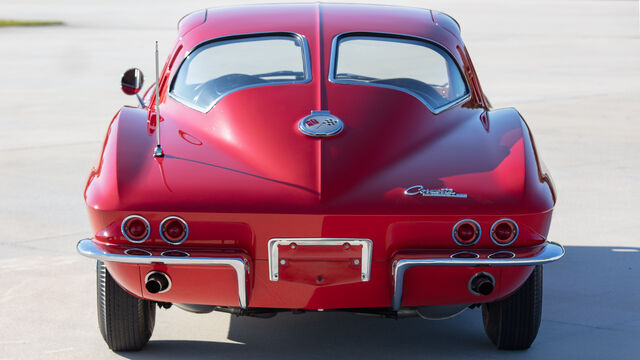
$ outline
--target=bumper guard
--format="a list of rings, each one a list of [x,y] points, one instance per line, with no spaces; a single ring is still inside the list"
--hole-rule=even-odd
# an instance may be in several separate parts
[[[442,258],[422,258],[400,259],[395,261],[392,268],[392,276],[394,280],[394,292],[392,302],[392,306],[393,310],[399,310],[402,302],[404,273],[409,269],[416,266],[464,266],[468,267],[483,266],[498,266],[502,267],[515,266],[530,266],[539,265],[555,261],[563,257],[565,252],[563,247],[559,244],[552,242],[548,242],[543,245],[541,250],[534,255],[520,257],[516,254],[510,258],[454,258],[450,257]]]
[[[182,257],[160,256],[133,255],[109,253],[102,250],[90,239],[83,239],[78,242],[77,246],[77,250],[81,255],[98,260],[108,262],[143,264],[189,265],[219,265],[232,267],[236,271],[239,303],[241,308],[246,309],[248,303],[246,285],[246,279],[247,267],[243,258],[220,258],[198,257]]]

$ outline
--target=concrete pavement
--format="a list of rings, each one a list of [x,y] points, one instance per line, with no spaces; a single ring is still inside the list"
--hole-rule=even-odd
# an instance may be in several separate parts
[[[395,3],[444,10],[462,24],[462,31],[484,89],[495,107],[514,106],[528,119],[542,156],[558,185],[559,199],[549,237],[568,246],[566,259],[545,267],[545,302],[540,335],[530,350],[516,353],[495,351],[484,335],[479,310],[469,310],[452,320],[433,322],[412,319],[397,321],[332,313],[297,315],[283,314],[269,320],[230,317],[223,314],[194,315],[177,309],[159,311],[155,332],[147,348],[140,353],[111,353],[103,342],[96,325],[94,263],[75,254],[75,241],[91,234],[81,195],[88,171],[96,161],[109,120],[122,104],[134,104],[136,99],[122,95],[118,82],[123,69],[137,65],[151,78],[153,71],[153,40],[159,40],[163,59],[175,37],[176,22],[188,11],[242,1],[172,2],[118,0],[97,4],[74,0],[4,0],[0,5],[0,18],[65,20],[63,27],[0,28],[0,309],[0,359],[37,358],[315,358],[526,358],[637,359],[640,348],[640,248],[637,236],[640,195],[640,39],[637,1],[442,1],[399,1]]]

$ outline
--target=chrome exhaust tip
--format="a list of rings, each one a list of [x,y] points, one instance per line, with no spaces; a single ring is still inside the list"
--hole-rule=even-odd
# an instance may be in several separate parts
[[[473,294],[479,296],[485,296],[489,295],[493,292],[495,285],[495,280],[493,276],[489,273],[481,272],[476,274],[472,276],[469,282],[469,291]]]
[[[159,271],[152,271],[147,274],[145,278],[145,287],[148,292],[152,294],[161,293],[168,291],[171,287],[171,283],[170,279],[167,274]]]

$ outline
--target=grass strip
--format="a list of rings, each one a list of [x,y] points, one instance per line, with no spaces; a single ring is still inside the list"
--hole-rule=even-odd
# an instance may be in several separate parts
[[[16,20],[0,19],[0,27],[15,26],[55,26],[65,24],[61,21],[48,21],[26,20]]]

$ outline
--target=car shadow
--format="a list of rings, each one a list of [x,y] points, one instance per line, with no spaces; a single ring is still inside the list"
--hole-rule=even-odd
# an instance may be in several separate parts
[[[520,358],[596,358],[601,357],[625,358],[626,351],[631,356],[640,349],[636,342],[640,326],[640,307],[636,305],[640,299],[640,248],[576,247],[567,247],[567,254],[560,262],[545,265],[543,319],[539,335],[532,348],[524,352],[503,352],[495,350],[483,332],[480,309],[469,309],[455,318],[441,321],[427,321],[416,318],[398,320],[336,312],[296,314],[283,313],[270,320],[244,317],[232,317],[227,338],[235,343],[196,341],[151,341],[143,351],[135,353],[118,353],[126,358],[135,359],[168,358],[190,359],[195,358],[370,358],[473,358],[516,357]]]

